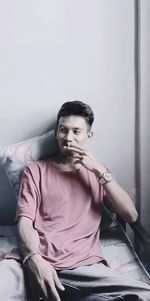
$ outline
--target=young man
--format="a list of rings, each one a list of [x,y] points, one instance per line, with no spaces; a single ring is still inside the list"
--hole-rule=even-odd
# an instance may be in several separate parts
[[[28,284],[34,283],[33,299],[38,300],[69,300],[71,301],[88,300],[94,301],[99,300],[142,300],[146,301],[150,300],[150,285],[122,277],[119,273],[109,267],[103,256],[99,236],[101,216],[101,208],[104,192],[109,198],[108,205],[127,222],[134,222],[137,218],[137,212],[133,203],[129,196],[120,186],[113,177],[112,172],[101,163],[97,161],[86,149],[88,143],[92,138],[93,134],[91,128],[94,118],[93,112],[89,106],[79,101],[65,102],[59,112],[57,117],[56,136],[58,143],[58,153],[49,159],[39,161],[30,165],[24,170],[21,181],[17,212],[17,222],[19,246],[20,251],[26,271]]]

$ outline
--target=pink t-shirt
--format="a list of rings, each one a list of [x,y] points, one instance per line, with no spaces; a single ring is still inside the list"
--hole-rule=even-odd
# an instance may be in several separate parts
[[[73,171],[61,171],[48,160],[41,160],[26,167],[22,176],[18,203],[16,217],[25,216],[33,220],[35,228],[38,232],[40,240],[40,249],[41,255],[57,270],[73,268],[94,263],[103,260],[103,257],[99,237],[100,233],[101,209],[101,204],[103,200],[103,187],[99,184],[95,175],[82,166],[77,170]]]

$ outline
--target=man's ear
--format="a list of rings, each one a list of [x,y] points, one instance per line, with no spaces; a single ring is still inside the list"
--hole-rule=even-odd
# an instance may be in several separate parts
[[[88,138],[90,141],[93,137],[93,133],[94,132],[90,131],[88,133]]]

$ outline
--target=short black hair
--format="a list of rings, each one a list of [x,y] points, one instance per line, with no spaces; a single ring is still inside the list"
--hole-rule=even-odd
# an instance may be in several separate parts
[[[60,109],[57,116],[57,126],[58,128],[59,119],[62,117],[67,117],[72,115],[76,116],[80,116],[84,118],[88,125],[91,127],[93,123],[94,119],[94,114],[90,106],[86,104],[83,102],[75,100],[76,101],[69,101],[64,103]]]

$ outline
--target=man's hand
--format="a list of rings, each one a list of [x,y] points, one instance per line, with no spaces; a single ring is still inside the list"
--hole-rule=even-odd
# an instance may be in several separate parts
[[[37,295],[37,297],[40,301],[40,297],[43,297],[47,299],[51,296],[55,301],[61,301],[57,290],[64,290],[64,288],[60,281],[56,272],[54,268],[45,260],[38,254],[36,254],[28,260],[26,265],[28,270],[29,274],[30,285],[34,283],[34,289],[32,286],[32,293],[35,295],[33,296]],[[35,291],[33,293],[33,288]]]
[[[113,179],[113,180],[106,185],[105,186],[105,191],[108,197],[108,198],[107,202],[109,207],[112,208],[113,212],[119,214],[124,221],[129,223],[133,222],[137,220],[137,212],[132,200],[125,190],[118,184],[114,178]],[[67,148],[71,153],[72,151],[72,157],[76,159],[74,163],[75,164],[81,164],[86,168],[95,173],[95,175],[99,177],[100,176],[106,171],[106,168],[93,157],[88,151],[84,150],[81,146],[76,143],[69,142],[68,146],[66,146],[66,150]]]
[[[96,172],[97,170],[102,174],[106,169],[103,165],[98,162],[90,152],[84,149],[79,145],[74,143],[68,143],[68,145],[63,147],[65,148],[72,153],[73,158],[75,159],[74,164],[82,164],[84,167],[93,172]]]

